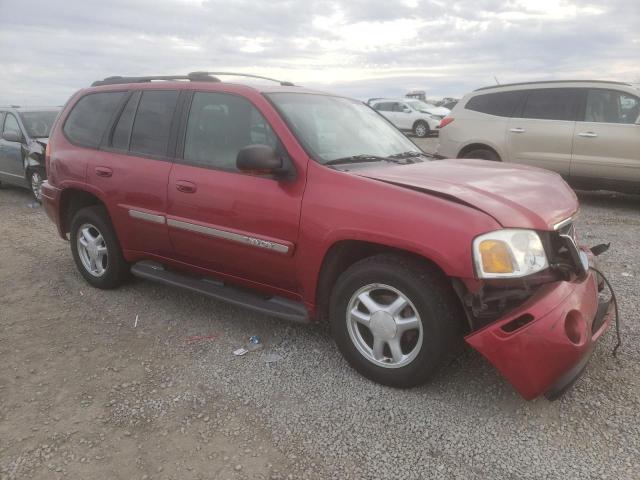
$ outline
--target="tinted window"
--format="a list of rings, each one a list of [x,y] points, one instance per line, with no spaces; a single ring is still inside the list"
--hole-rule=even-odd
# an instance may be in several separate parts
[[[178,91],[149,91],[143,92],[135,117],[130,143],[130,150],[137,153],[166,156],[171,123],[178,97]]]
[[[111,144],[115,149],[128,150],[133,122],[139,98],[139,92],[135,92],[128,101],[113,131],[112,143]]]
[[[640,102],[638,98],[625,93],[611,90],[597,89],[588,90],[584,120],[590,122],[632,124],[636,122],[640,113]]]
[[[276,147],[278,143],[276,135],[259,111],[246,100],[240,97],[226,94],[197,92],[193,98],[187,125],[184,152],[184,159],[190,163],[222,169],[235,171],[237,154],[241,148],[253,144],[266,144]]]
[[[557,120],[575,120],[579,93],[576,89],[555,88],[557,89],[547,89],[533,90],[529,91],[526,100],[521,117],[523,118]]]
[[[410,110],[408,106],[404,104],[398,103],[394,103],[393,106],[393,111],[396,112],[403,112],[409,110]]]
[[[63,129],[69,140],[78,144],[95,148],[100,144],[103,134],[119,103],[125,94],[125,92],[106,92],[100,93],[89,94],[81,98],[76,104],[68,116]]]
[[[7,114],[5,120],[4,124],[3,133],[12,131],[20,134],[21,130],[17,121],[13,114]]]
[[[491,93],[478,95],[470,99],[465,106],[466,109],[493,115],[507,117],[511,117],[519,103],[523,95],[523,91],[506,91],[508,92]]]

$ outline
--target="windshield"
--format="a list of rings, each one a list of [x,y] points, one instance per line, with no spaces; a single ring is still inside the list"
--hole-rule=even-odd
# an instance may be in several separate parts
[[[323,164],[338,159],[355,156],[369,156],[386,157],[410,151],[416,151],[417,147],[399,131],[372,109],[360,102],[346,98],[323,95],[299,93],[273,93],[266,96],[271,100],[310,155],[317,161]]]
[[[32,111],[28,112],[19,112],[19,114],[29,137],[34,138],[45,138],[49,136],[51,128],[58,114],[58,111]]]

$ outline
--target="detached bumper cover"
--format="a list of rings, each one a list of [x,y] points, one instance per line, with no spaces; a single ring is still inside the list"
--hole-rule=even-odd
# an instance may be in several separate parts
[[[508,315],[482,329],[467,336],[465,340],[485,357],[513,386],[526,399],[533,399],[545,393],[550,399],[559,396],[572,384],[584,369],[593,349],[594,343],[608,327],[612,317],[612,305],[608,303],[598,303],[597,277],[592,270],[582,282],[556,282],[543,286],[526,302]]]
[[[59,206],[61,193],[62,190],[53,186],[47,181],[45,180],[42,184],[41,188],[42,202],[43,207],[48,217],[56,224],[59,235],[66,240],[66,232],[61,231],[63,230],[62,223],[60,217],[60,210]]]

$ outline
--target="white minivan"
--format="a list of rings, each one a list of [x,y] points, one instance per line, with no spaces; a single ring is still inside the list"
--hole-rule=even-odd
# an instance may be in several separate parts
[[[526,164],[556,171],[577,188],[600,188],[640,193],[640,90],[630,84],[604,81],[554,81],[505,85],[482,88],[466,95],[440,124],[439,142],[436,151],[437,156],[449,158],[477,158]]]

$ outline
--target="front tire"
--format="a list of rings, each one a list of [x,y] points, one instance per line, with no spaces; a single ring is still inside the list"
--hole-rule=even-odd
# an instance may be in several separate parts
[[[98,205],[80,209],[74,216],[71,223],[70,242],[73,257],[78,269],[87,282],[94,287],[102,289],[111,289],[120,286],[127,278],[129,274],[129,267],[122,254],[119,243],[107,212],[104,207]]]
[[[416,136],[420,138],[424,138],[428,136],[430,132],[430,130],[429,126],[426,122],[422,121],[418,121],[414,126],[414,133]]]
[[[454,352],[462,333],[460,320],[462,315],[458,300],[447,280],[437,269],[410,258],[397,255],[377,255],[357,262],[345,271],[340,277],[332,292],[330,311],[332,331],[338,348],[352,367],[364,376],[376,382],[393,387],[408,388],[423,384],[429,380],[449,355]]]
[[[33,168],[28,171],[27,179],[29,183],[32,195],[35,201],[42,204],[41,188],[42,184],[46,178],[46,174],[42,168]]]

